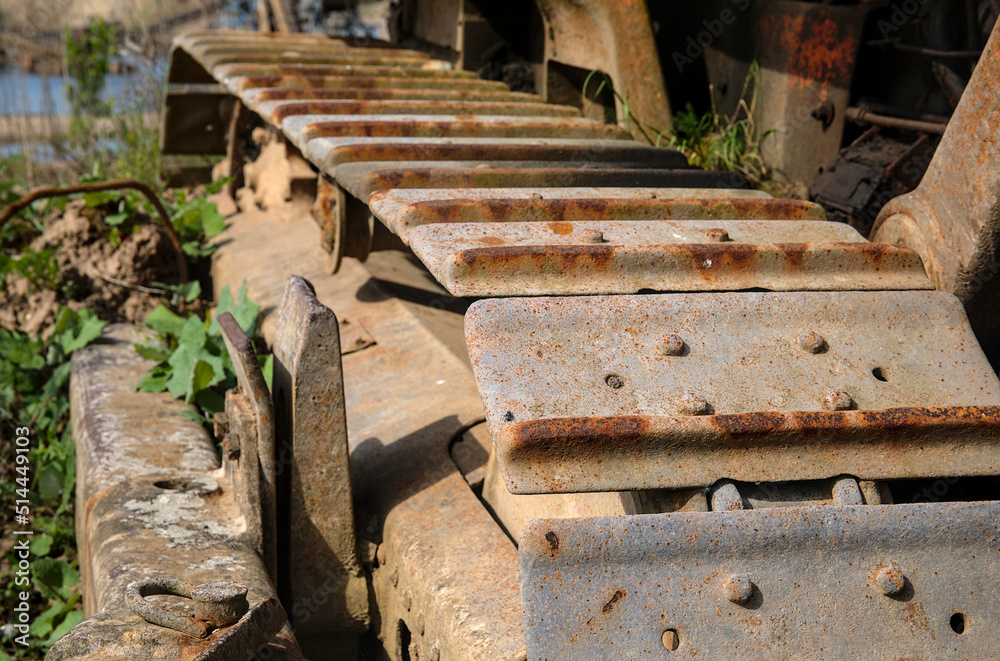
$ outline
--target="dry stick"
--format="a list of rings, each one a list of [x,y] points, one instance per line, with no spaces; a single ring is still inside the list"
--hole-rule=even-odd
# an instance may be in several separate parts
[[[146,185],[139,181],[124,179],[104,182],[95,182],[59,187],[40,187],[31,191],[0,211],[0,226],[4,225],[13,216],[36,200],[65,195],[128,188],[137,190],[146,196],[155,208],[170,241],[175,249],[178,272],[181,282],[187,282],[189,278],[188,264],[184,254],[180,238],[170,221],[169,215],[158,196]]]

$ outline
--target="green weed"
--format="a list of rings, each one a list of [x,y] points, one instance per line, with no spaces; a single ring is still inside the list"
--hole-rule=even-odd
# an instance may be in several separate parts
[[[145,358],[158,361],[152,368],[150,374],[134,386],[136,390],[155,392],[169,391],[172,396],[197,405],[203,414],[187,413],[186,417],[206,424],[214,414],[224,409],[223,393],[236,385],[235,372],[223,340],[217,319],[223,312],[230,312],[247,335],[253,337],[257,321],[259,306],[248,298],[246,285],[243,281],[235,301],[227,285],[222,291],[215,312],[203,319],[196,315],[182,317],[161,305],[147,316],[146,327],[155,333],[157,341],[135,345],[136,351]],[[261,357],[261,365],[269,386],[272,367],[272,356]]]
[[[0,454],[0,463],[11,473],[0,478],[0,494],[7,503],[26,495],[35,514],[31,524],[36,533],[30,544],[32,556],[29,647],[12,644],[10,632],[5,631],[0,658],[37,658],[59,638],[82,620],[77,587],[79,576],[74,539],[73,498],[76,477],[74,446],[69,424],[68,386],[71,355],[100,336],[104,323],[86,308],[76,311],[64,307],[59,310],[55,326],[45,339],[34,338],[23,332],[0,329],[0,435],[4,440]],[[0,597],[5,611],[10,613],[26,586],[16,584],[14,572],[18,562],[11,550],[7,555],[1,579],[5,587]],[[31,484],[27,480],[28,470],[19,473],[11,459],[17,427],[27,427],[32,431],[29,461],[33,467]]]

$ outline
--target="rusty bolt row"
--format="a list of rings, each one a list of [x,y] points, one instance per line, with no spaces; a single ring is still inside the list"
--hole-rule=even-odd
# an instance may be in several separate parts
[[[879,568],[873,578],[873,589],[888,597],[893,597],[902,593],[908,581],[902,571],[894,564],[890,563],[889,565]],[[731,602],[738,605],[745,605],[753,598],[756,588],[752,580],[743,574],[732,573],[722,583],[722,594]]]

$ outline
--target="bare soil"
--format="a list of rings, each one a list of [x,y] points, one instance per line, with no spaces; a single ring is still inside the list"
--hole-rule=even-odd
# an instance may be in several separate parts
[[[174,251],[164,231],[151,220],[140,223],[117,247],[110,241],[110,227],[103,223],[100,212],[85,206],[81,200],[72,200],[67,206],[64,213],[48,222],[45,232],[30,244],[32,250],[52,250],[59,265],[60,291],[42,290],[19,274],[9,274],[0,296],[0,326],[44,335],[53,324],[59,307],[64,304],[73,309],[89,307],[101,318],[110,322],[139,322],[169,293],[152,284],[176,282],[177,277]]]

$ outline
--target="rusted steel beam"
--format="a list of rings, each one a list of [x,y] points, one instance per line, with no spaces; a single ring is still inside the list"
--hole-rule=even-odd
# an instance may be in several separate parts
[[[369,202],[372,213],[405,241],[410,231],[417,226],[438,223],[514,222],[535,222],[555,224],[573,221],[634,220],[825,220],[825,212],[816,204],[800,201],[772,199],[757,191],[717,189],[594,188],[506,189],[421,189],[377,191],[371,195]]]
[[[317,138],[306,144],[303,153],[324,172],[330,173],[340,164],[359,161],[472,160],[497,161],[501,160],[564,161],[578,159],[583,162],[618,160],[629,162],[645,162],[687,164],[682,153],[623,140],[592,140],[565,138],[405,138],[385,137],[381,138]]]
[[[289,73],[280,75],[261,75],[235,76],[221,80],[233,93],[239,95],[244,91],[256,88],[319,89],[367,88],[378,89],[427,89],[484,91],[488,90],[507,91],[508,87],[504,83],[497,81],[458,78],[438,75],[424,78],[408,77],[372,76],[314,75]]]
[[[348,63],[343,65],[328,64],[289,63],[283,64],[242,63],[238,64],[221,64],[211,68],[212,74],[221,80],[240,77],[283,76],[302,76],[383,78],[463,80],[478,80],[475,74],[467,71],[395,66],[380,66]]]
[[[308,141],[320,138],[365,137],[372,138],[385,137],[428,138],[463,137],[484,139],[491,138],[559,138],[568,139],[629,140],[630,135],[618,126],[593,123],[578,117],[559,117],[487,116],[467,117],[448,115],[297,115],[283,119],[281,127],[287,138],[301,149]]]
[[[730,293],[595,297],[492,299],[475,302],[466,315],[467,340],[497,454],[509,488],[516,493],[697,487],[725,478],[752,481],[819,479],[845,473],[868,480],[956,475],[993,475],[1000,469],[1000,453],[994,440],[1000,429],[1000,382],[980,351],[957,299],[942,292],[798,292],[790,293]]]
[[[551,162],[501,162],[476,161],[385,163],[352,163],[338,166],[333,174],[338,184],[358,200],[367,200],[373,192],[387,189],[462,188],[548,188],[563,187],[640,188],[715,188],[748,189],[750,185],[743,176],[674,165],[676,160],[671,153],[664,151],[667,163]]]
[[[999,22],[994,28],[973,75],[950,121],[928,169],[916,190],[892,200],[881,211],[872,232],[873,239],[905,245],[920,253],[930,277],[940,289],[954,293],[962,302],[984,350],[995,366],[1000,364],[1000,287],[996,278],[1000,268],[1000,134],[1000,26]]]
[[[430,100],[408,100],[345,100],[273,102],[259,104],[259,113],[269,121],[277,125],[289,117],[300,115],[443,115],[473,116],[480,115],[579,117],[579,111],[574,107],[534,102],[530,103]]]
[[[376,100],[395,100],[403,102],[421,100],[451,101],[455,102],[526,103],[537,103],[538,96],[519,92],[512,92],[501,89],[470,90],[421,88],[400,89],[386,88],[381,89],[367,88],[346,88],[338,89],[265,87],[245,91],[241,95],[247,103],[262,104],[269,101],[297,100],[307,102],[326,100],[346,100],[353,101]],[[261,114],[266,115],[266,110],[262,109]]]
[[[629,294],[644,291],[729,291],[756,288],[778,291],[837,290],[893,290],[934,289],[926,277],[917,253],[891,244],[871,244],[846,225],[813,221],[606,221],[602,222],[523,223],[444,223],[419,226],[406,235],[411,248],[441,284],[456,296],[504,296]]]

